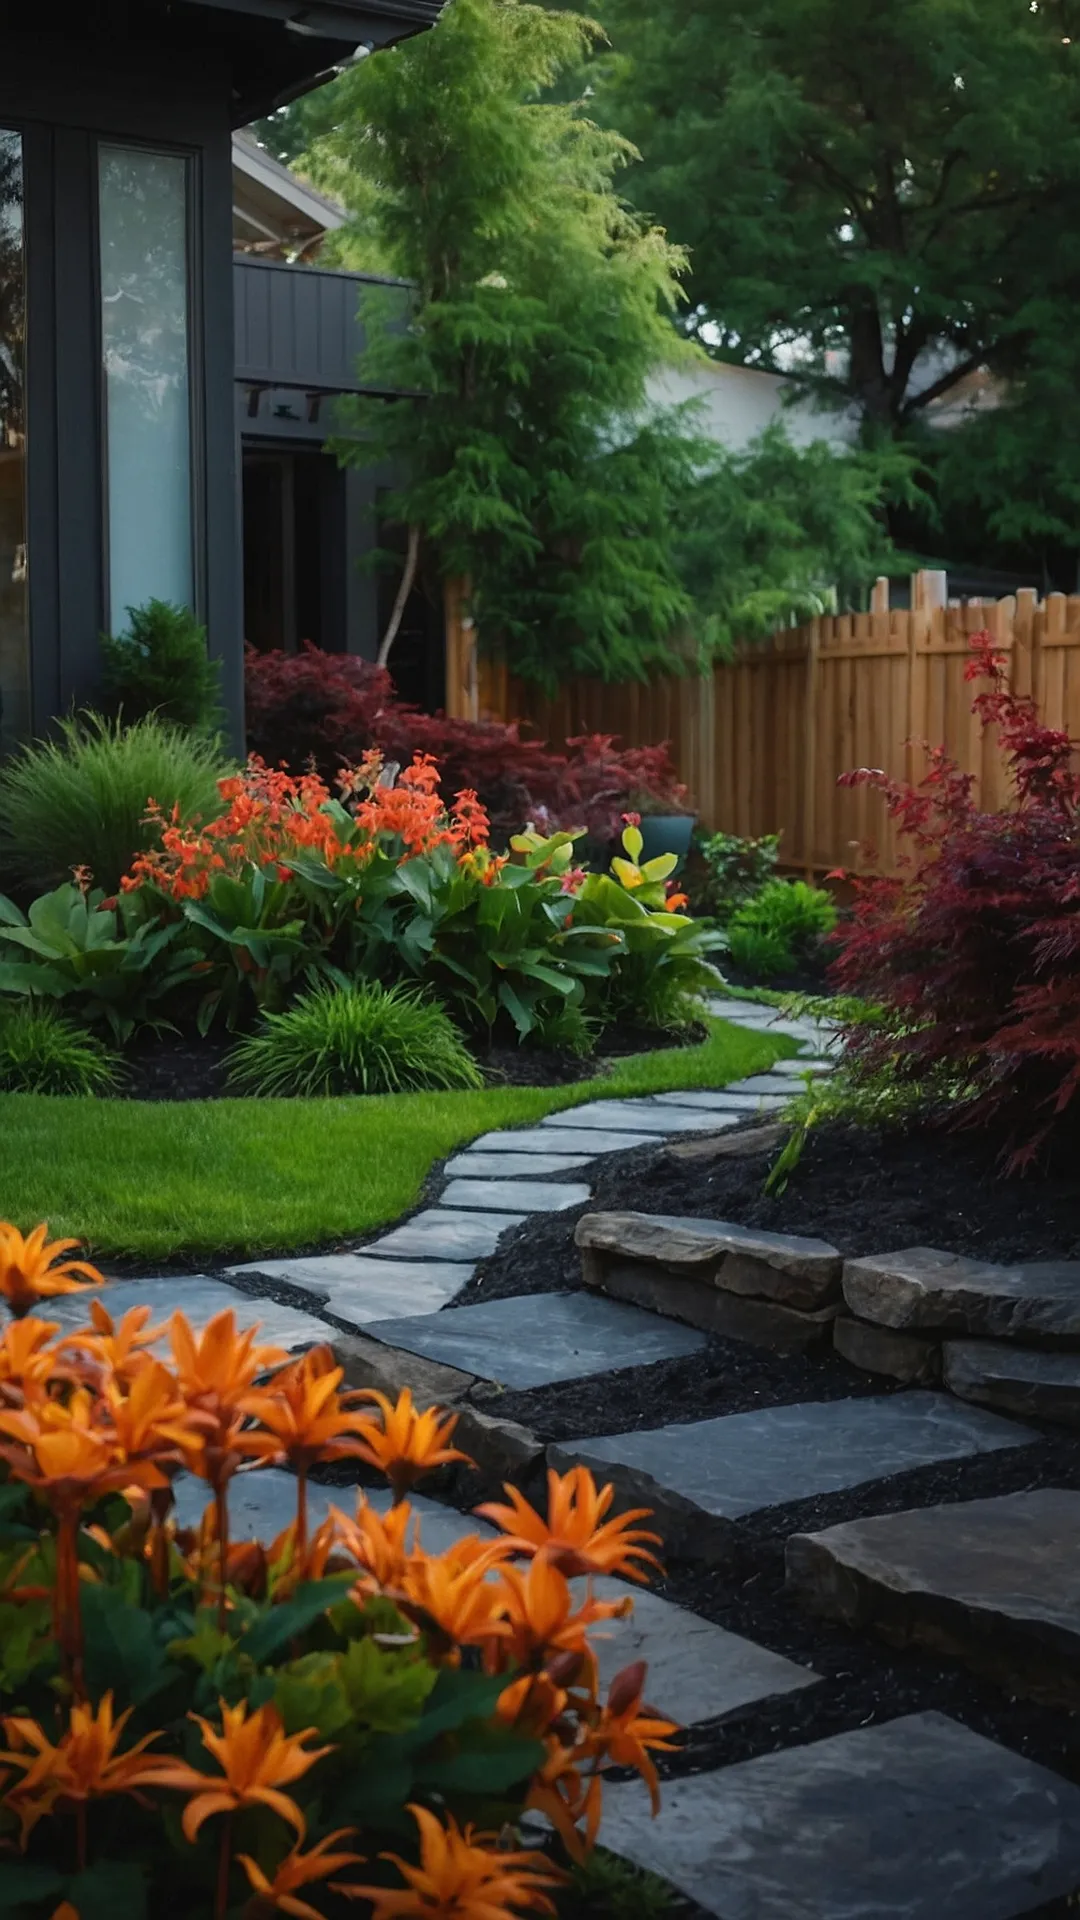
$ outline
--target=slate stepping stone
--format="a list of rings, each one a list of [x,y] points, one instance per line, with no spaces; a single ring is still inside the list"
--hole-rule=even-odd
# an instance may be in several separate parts
[[[399,1319],[368,1325],[367,1334],[385,1342],[512,1388],[525,1389],[698,1353],[707,1345],[704,1336],[694,1330],[631,1307],[579,1293],[529,1295],[496,1300],[422,1318]]]
[[[386,1317],[436,1312],[471,1282],[475,1266],[447,1261],[389,1261],[364,1254],[344,1254],[248,1263],[228,1270],[231,1274],[262,1275],[308,1292],[337,1317],[358,1326]]]
[[[764,1026],[774,1016],[776,1009],[770,1005],[733,998],[714,996],[706,999],[705,1006],[710,1015],[754,1026]]]
[[[1039,1436],[992,1414],[959,1405],[943,1394],[915,1390],[890,1396],[775,1406],[718,1418],[553,1445],[548,1454],[552,1463],[564,1469],[578,1460],[613,1481],[626,1499],[653,1507],[662,1520],[666,1544],[693,1557],[722,1558],[738,1538],[737,1521],[750,1513],[828,1494],[945,1460],[1032,1444]]]
[[[768,1071],[768,1077],[780,1075],[789,1080],[798,1080],[810,1074],[816,1077],[827,1076],[835,1071],[835,1063],[825,1059],[814,1059],[797,1056],[793,1058],[782,1058],[773,1062]]]
[[[580,1154],[540,1153],[516,1154],[471,1148],[448,1161],[444,1169],[447,1177],[506,1179],[540,1178],[579,1170],[590,1165],[593,1157],[592,1153]]]
[[[917,1643],[947,1652],[1013,1690],[1072,1707],[1080,1706],[1080,1568],[1076,1547],[1080,1518],[1080,1491],[1046,1489],[875,1517],[792,1537],[787,1544],[787,1582],[795,1596],[814,1611],[859,1627],[874,1627],[895,1644]]]
[[[797,1083],[792,1086],[790,1076],[777,1076],[771,1070],[757,1075],[753,1075],[733,1083],[725,1090],[730,1094],[742,1094],[756,1096],[775,1096],[789,1101],[801,1091]]]
[[[262,1343],[280,1346],[290,1351],[332,1340],[333,1330],[321,1319],[263,1297],[256,1298],[218,1281],[199,1275],[119,1281],[106,1288],[48,1301],[48,1317],[60,1322],[65,1332],[89,1323],[91,1300],[100,1299],[114,1319],[135,1306],[148,1305],[152,1310],[152,1324],[167,1322],[175,1311],[182,1310],[197,1333],[221,1310],[231,1309],[241,1330],[257,1323]]]
[[[584,1216],[578,1223],[574,1240],[583,1250],[585,1283],[603,1285],[613,1262],[637,1261],[650,1267],[687,1273],[722,1290],[776,1301],[799,1310],[813,1310],[834,1300],[839,1296],[842,1261],[839,1250],[823,1240],[746,1228],[734,1222],[697,1217],[652,1215],[638,1212],[599,1212]],[[661,1312],[664,1275],[659,1274],[657,1308]]]
[[[589,1127],[579,1128],[574,1125],[574,1117],[581,1109],[566,1113],[557,1140],[546,1129],[546,1123],[536,1128],[517,1131],[497,1130],[479,1137],[473,1144],[472,1151],[477,1148],[525,1157],[537,1154],[547,1157],[553,1148],[593,1156],[655,1144],[654,1133],[639,1130],[635,1132]]]
[[[368,1246],[364,1251],[375,1256],[430,1259],[459,1262],[477,1260],[493,1254],[502,1234],[526,1218],[525,1212],[501,1213],[493,1217],[433,1207],[423,1211]]]
[[[843,1288],[848,1305],[858,1317],[892,1327],[952,1334],[1076,1344],[1080,1339],[1080,1261],[1045,1261],[1005,1267],[922,1246],[848,1261],[844,1267]]]
[[[650,1591],[613,1579],[598,1579],[593,1584],[598,1599],[620,1599],[632,1591],[635,1612],[629,1620],[605,1623],[593,1636],[603,1688],[625,1666],[642,1659],[648,1664],[647,1701],[682,1726],[720,1717],[749,1704],[816,1684],[818,1675],[755,1643],[705,1620]]]
[[[1080,1428],[1080,1355],[1041,1352],[1001,1342],[950,1341],[943,1348],[944,1381],[950,1391],[969,1402],[1073,1428]]]
[[[721,1113],[730,1112],[740,1117],[788,1104],[797,1090],[787,1085],[765,1080],[762,1075],[762,1084],[746,1081],[720,1089],[695,1089],[685,1092],[662,1093],[655,1096],[657,1102],[670,1107],[695,1109],[699,1108]]]
[[[605,1788],[602,1844],[668,1879],[716,1920],[1021,1920],[1080,1884],[1080,1788],[935,1712],[916,1714],[741,1763],[723,1770],[664,1783],[660,1816],[650,1821],[647,1795],[640,1781]]]
[[[643,1099],[638,1101],[601,1100],[546,1116],[540,1129],[559,1133],[568,1128],[576,1132],[594,1128],[613,1133],[623,1127],[629,1132],[650,1135],[699,1130],[714,1130],[723,1123],[723,1117],[690,1109],[659,1105]],[[735,1124],[738,1116],[733,1113],[730,1124]]]
[[[583,1183],[547,1182],[531,1179],[524,1185],[520,1179],[488,1179],[460,1178],[451,1181],[441,1196],[441,1207],[472,1209],[479,1211],[513,1212],[517,1214],[561,1211],[586,1204],[591,1196],[591,1189]]]
[[[293,1474],[281,1469],[266,1469],[234,1476],[229,1488],[230,1531],[234,1539],[256,1538],[266,1545],[296,1518],[296,1482]],[[423,1547],[437,1554],[445,1551],[470,1533],[488,1533],[485,1523],[416,1494],[409,1501],[419,1520]],[[309,1481],[308,1500],[310,1524],[317,1527],[334,1505],[348,1514],[355,1509],[358,1489],[347,1486],[328,1486]],[[196,1526],[207,1505],[206,1483],[190,1475],[180,1475],[176,1483],[177,1513],[182,1525]],[[388,1488],[366,1489],[369,1500],[381,1513],[388,1510],[392,1500]]]

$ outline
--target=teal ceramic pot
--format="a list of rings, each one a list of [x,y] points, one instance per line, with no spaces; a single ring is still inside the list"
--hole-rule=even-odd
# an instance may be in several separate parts
[[[696,815],[644,815],[639,825],[643,840],[642,862],[669,853],[677,855],[680,869],[689,853]]]

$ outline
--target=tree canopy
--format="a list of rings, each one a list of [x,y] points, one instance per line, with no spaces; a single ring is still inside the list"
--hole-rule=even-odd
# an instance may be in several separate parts
[[[985,367],[1008,379],[1025,374],[1038,339],[1073,331],[1072,311],[1080,279],[1080,231],[1074,216],[1080,171],[1080,39],[1074,0],[752,0],[599,0],[614,49],[600,106],[641,149],[644,161],[628,181],[628,193],[691,252],[687,329],[717,355],[793,374],[839,405],[854,407],[866,434],[905,435],[972,370]]]

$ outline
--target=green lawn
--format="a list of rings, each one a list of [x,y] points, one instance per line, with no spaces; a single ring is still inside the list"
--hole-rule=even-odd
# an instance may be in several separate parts
[[[0,1216],[25,1229],[44,1218],[53,1233],[83,1238],[96,1256],[126,1255],[162,1262],[185,1255],[248,1255],[330,1242],[374,1229],[415,1204],[431,1164],[484,1131],[534,1123],[548,1113],[602,1095],[643,1093],[696,1086],[717,1086],[762,1068],[794,1047],[789,1040],[761,1037],[716,1019],[702,1045],[630,1057],[597,1079],[562,1088],[517,1088],[327,1100],[224,1100],[211,1102],[155,1103],[16,1095],[0,1096]]]

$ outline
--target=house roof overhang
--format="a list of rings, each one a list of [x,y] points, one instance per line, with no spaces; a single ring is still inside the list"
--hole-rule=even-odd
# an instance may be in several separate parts
[[[234,125],[240,126],[312,88],[363,48],[373,50],[415,34],[435,24],[444,0],[174,0],[167,10],[177,23],[183,16],[188,34],[201,34],[224,46],[230,57],[234,79]]]

